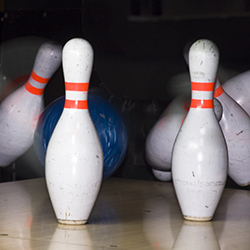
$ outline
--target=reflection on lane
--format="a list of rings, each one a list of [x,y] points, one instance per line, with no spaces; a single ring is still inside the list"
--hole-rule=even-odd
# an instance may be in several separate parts
[[[89,235],[87,226],[85,225],[79,225],[75,226],[65,225],[58,224],[52,239],[51,238],[50,244],[48,248],[48,250],[70,250],[94,250],[93,245],[91,239]]]
[[[237,249],[244,249],[248,250],[250,245],[250,192],[247,190],[225,189],[221,202],[220,202],[213,220],[213,226],[222,249],[232,250]]]
[[[211,222],[199,222],[183,221],[183,224],[179,233],[176,239],[172,248],[174,250],[182,249],[185,250],[192,250],[196,249],[209,250],[219,250],[221,249],[218,241],[216,236],[214,232],[213,226]]]
[[[166,189],[164,184],[156,181],[151,190],[155,195],[148,195],[148,197],[145,201],[144,208],[143,218],[142,222],[143,226],[143,230],[150,244],[149,249],[161,250],[164,249],[171,249],[181,227],[182,223],[182,215],[173,189]]]

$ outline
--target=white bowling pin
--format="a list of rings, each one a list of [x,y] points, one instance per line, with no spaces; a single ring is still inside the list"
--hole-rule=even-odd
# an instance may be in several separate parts
[[[224,134],[228,149],[229,164],[228,173],[231,178],[240,186],[245,186],[250,184],[250,122],[250,118],[243,108],[241,108],[239,104],[234,101],[223,89],[220,84],[219,80],[217,79],[214,93],[214,97],[219,100],[223,107],[223,113],[222,117],[220,121],[220,125]]]
[[[182,72],[173,76],[167,80],[167,84],[166,84],[168,92],[168,95],[173,95],[171,96],[188,94],[191,92],[190,79],[190,75],[188,71],[186,72]],[[217,75],[222,83],[230,79],[240,73],[238,71],[230,70],[226,68],[222,65],[220,64],[217,71]],[[188,53],[191,45],[192,45],[191,41],[190,41],[185,44],[183,51],[183,56],[187,64],[188,64]],[[250,104],[249,107],[250,109]]]
[[[186,96],[177,96],[167,107],[162,114],[155,124],[151,129],[147,137],[145,147],[145,156],[148,163],[151,167],[158,170],[167,171],[171,170],[171,160],[172,148],[176,137],[182,123],[188,111],[190,103],[190,98]]]
[[[28,81],[10,95],[1,103],[0,110],[0,166],[7,166],[28,150],[32,146],[34,133],[37,121],[40,114],[44,107],[43,98],[43,93],[47,83],[51,77],[61,64],[61,46],[52,42],[46,42],[40,46],[35,61],[33,69]]]
[[[153,168],[152,167],[152,172],[155,177],[159,180],[164,182],[168,182],[172,180],[172,175],[170,170],[168,171],[164,171]]]
[[[184,218],[188,220],[201,221],[207,221],[211,220],[221,197],[226,182],[227,176],[228,156],[226,143],[222,132],[213,110],[213,95],[214,85],[219,59],[219,53],[215,44],[208,40],[203,39],[197,41],[191,46],[189,54],[189,66],[191,81],[192,97],[189,111],[178,134],[173,148],[172,159],[172,176],[175,190]]]
[[[247,113],[249,116],[250,114],[250,87],[249,83],[250,79],[250,70],[247,71],[235,76],[232,78],[228,80],[222,85],[227,94],[231,96]]]
[[[42,37],[28,36],[18,37],[6,41],[0,44],[1,63],[0,68],[0,102],[4,99],[11,93],[16,89],[24,84],[28,79],[32,70],[36,55],[40,46],[48,40],[48,39]]]
[[[172,149],[177,135],[182,124],[189,109],[190,103],[190,96],[177,96],[166,108],[163,113],[155,124],[150,131],[148,135],[146,140],[145,153],[145,157],[148,163],[152,168],[152,173],[158,180],[163,181],[171,181],[171,163]],[[216,117],[219,122],[222,116],[222,107],[219,101],[213,98],[214,106],[214,110]]]
[[[63,54],[62,61],[65,84],[65,103],[63,112],[55,128],[48,145],[45,161],[45,173],[47,186],[54,210],[59,223],[66,224],[85,224],[89,217],[97,197],[102,182],[103,170],[103,153],[101,144],[96,130],[89,113],[87,99],[90,76],[92,71],[93,57],[93,51],[91,45],[83,39],[79,38],[74,38],[66,43],[63,49]]]

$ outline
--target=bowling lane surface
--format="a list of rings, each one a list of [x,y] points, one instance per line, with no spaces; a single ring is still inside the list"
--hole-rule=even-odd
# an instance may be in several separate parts
[[[0,183],[0,249],[10,250],[15,249],[25,250],[62,249],[80,250],[123,249],[151,250],[168,249],[242,249],[249,249],[250,241],[250,192],[246,190],[225,189],[215,214],[211,222],[192,222],[184,221],[175,195],[172,183],[116,178],[112,178],[103,181],[100,193],[87,224],[82,226],[67,226],[58,224],[52,207],[49,198],[44,178],[4,183]]]

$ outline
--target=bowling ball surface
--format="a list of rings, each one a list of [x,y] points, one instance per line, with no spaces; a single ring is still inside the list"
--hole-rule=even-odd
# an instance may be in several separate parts
[[[103,180],[107,179],[109,177],[115,172],[122,162],[125,156],[128,142],[127,139],[127,131],[121,116],[119,112],[103,96],[99,95],[95,92],[90,90],[88,96],[88,103],[90,115],[92,119],[100,139],[103,150],[104,161]],[[63,110],[65,98],[63,95],[51,103],[47,106],[40,116],[36,128],[34,138],[34,146],[36,154],[40,162],[45,166],[45,157],[48,144],[55,127],[60,117]]]

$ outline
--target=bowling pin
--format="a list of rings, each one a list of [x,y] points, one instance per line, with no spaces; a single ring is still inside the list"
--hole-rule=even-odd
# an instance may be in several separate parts
[[[229,166],[228,171],[229,176],[240,186],[246,186],[250,184],[250,122],[250,118],[243,108],[241,108],[239,104],[232,99],[223,89],[220,84],[219,80],[217,79],[214,93],[214,97],[219,100],[223,107],[223,114],[220,123],[227,145],[228,149]]]
[[[49,40],[43,37],[27,36],[22,37],[18,37],[5,41],[0,44],[1,61],[0,70],[0,102],[6,98],[9,94],[22,85],[29,79],[30,73],[32,70],[33,66],[38,50],[42,44]]]
[[[40,114],[44,107],[43,99],[43,95],[46,85],[51,77],[61,64],[61,46],[52,42],[46,42],[40,46],[36,56],[32,72],[27,82],[11,94],[1,103],[0,110],[0,166],[4,167],[9,165],[28,150],[32,146],[35,127]]]
[[[237,75],[223,83],[222,88],[223,86],[223,88],[229,96],[230,96],[246,111],[249,116],[250,114],[250,87],[249,83],[250,79],[250,70],[247,71]]]
[[[154,176],[155,176],[157,180],[165,182],[170,182],[172,179],[171,171],[164,171],[153,168],[152,167],[152,172]]]
[[[51,138],[49,142],[45,159],[45,176],[49,194],[58,222],[64,224],[86,224],[99,192],[102,181],[103,171],[103,153],[101,144],[96,130],[90,115],[87,103],[89,82],[92,70],[93,58],[93,50],[90,44],[86,40],[79,38],[75,38],[68,41],[63,48],[62,62],[65,84],[65,102],[63,111],[52,134]]]
[[[211,220],[218,204],[225,186],[227,177],[228,159],[227,146],[222,132],[213,110],[213,91],[219,59],[219,53],[215,44],[209,40],[201,39],[196,42],[191,46],[189,54],[189,66],[191,82],[192,96],[190,108],[176,138],[172,154],[172,174],[173,182],[178,201],[183,215],[186,220],[201,221],[207,221]]]
[[[177,96],[167,107],[162,114],[155,124],[151,129],[147,137],[145,147],[145,156],[146,160],[151,167],[157,170],[168,171],[171,169],[171,160],[172,148],[176,137],[180,127],[188,111],[190,102],[190,96]]]
[[[152,128],[149,133],[146,140],[145,153],[145,158],[148,163],[152,168],[152,173],[158,180],[163,181],[171,181],[171,163],[172,149],[177,135],[182,124],[189,109],[190,103],[190,96],[182,96],[180,95],[175,98],[167,107],[162,114],[158,120]],[[213,99],[214,105],[214,110],[216,117],[219,122],[222,116],[222,107],[220,103],[217,99]]]
[[[188,71],[184,71],[175,75],[168,79],[166,84],[168,92],[167,94],[172,96],[189,94],[191,92],[190,79],[190,75]],[[230,70],[222,65],[220,64],[217,71],[217,75],[222,83],[223,83],[236,76],[239,72],[234,70]],[[192,44],[191,41],[190,41],[185,44],[183,51],[183,56],[187,64],[188,64],[188,55],[189,49]],[[250,106],[249,104],[249,108],[250,110]],[[249,73],[250,75],[250,70]]]

